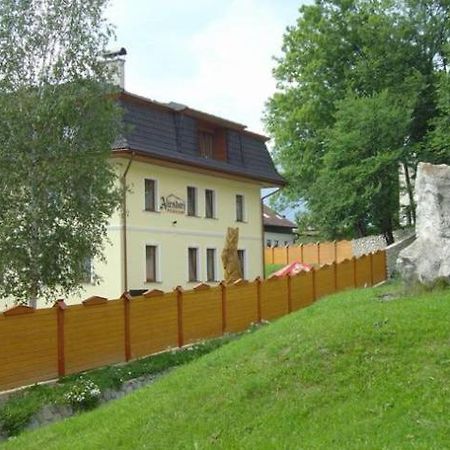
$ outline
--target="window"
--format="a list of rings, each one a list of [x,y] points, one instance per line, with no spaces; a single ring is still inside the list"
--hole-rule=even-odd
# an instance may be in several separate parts
[[[236,197],[236,221],[241,222],[245,221],[244,220],[244,199],[243,195],[237,194]]]
[[[215,216],[215,192],[212,190],[206,189],[205,192],[205,217],[208,218],[214,218]]]
[[[208,247],[206,257],[207,255],[207,281],[211,282],[216,281],[216,249],[213,249],[209,248]]]
[[[271,239],[268,239],[266,242],[266,246],[269,247],[273,244],[272,243]]]
[[[246,278],[245,267],[245,250],[238,250],[238,255],[242,277],[244,279]]]
[[[198,281],[198,249],[196,248],[188,248],[188,281],[192,282],[193,281]]]
[[[280,241],[276,240],[274,242],[274,247],[278,247],[279,246],[279,242]]]
[[[145,210],[148,211],[156,211],[156,181],[151,179],[145,179]]]
[[[196,216],[197,214],[197,189],[194,187],[189,186],[188,188],[187,186],[187,215],[190,216]]]
[[[93,258],[87,257],[83,260],[83,271],[81,283],[92,283],[92,274],[93,270],[92,259]]]
[[[146,282],[157,282],[157,247],[153,245],[147,245],[146,248]]]
[[[199,134],[199,143],[200,155],[205,158],[210,159],[214,158],[213,157],[213,149],[214,137],[213,133],[205,131],[200,131]]]

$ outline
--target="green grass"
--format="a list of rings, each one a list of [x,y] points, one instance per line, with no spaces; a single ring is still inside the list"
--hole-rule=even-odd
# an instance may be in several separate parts
[[[108,366],[81,374],[76,374],[61,378],[56,384],[43,384],[30,387],[11,395],[9,399],[0,405],[0,430],[10,436],[17,435],[28,425],[32,417],[36,413],[44,406],[50,404],[66,404],[65,394],[76,388],[81,379],[92,381],[102,392],[108,389],[118,390],[124,382],[143,376],[160,374],[172,368],[186,364],[218,348],[228,342],[239,337],[239,335],[230,335],[225,337],[202,342],[183,349],[171,351],[133,361],[123,365]],[[91,403],[87,400],[86,404],[74,405],[83,408],[91,409],[97,402]]]
[[[332,296],[231,343],[180,368],[153,384],[124,398],[60,423],[32,432],[28,432],[5,444],[6,449],[240,449],[445,449],[450,447],[450,291],[426,293],[392,300],[389,294],[396,287],[386,286],[381,288],[346,292]]]
[[[265,267],[265,278],[269,277],[271,274],[277,271],[285,266],[285,264],[266,264]]]

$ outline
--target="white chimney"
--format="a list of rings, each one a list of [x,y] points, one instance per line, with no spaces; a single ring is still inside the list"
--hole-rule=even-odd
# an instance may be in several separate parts
[[[116,85],[118,85],[121,89],[125,89],[125,59],[121,57],[127,54],[126,49],[122,47],[121,49],[109,52],[104,54],[105,61],[112,70],[112,82]]]

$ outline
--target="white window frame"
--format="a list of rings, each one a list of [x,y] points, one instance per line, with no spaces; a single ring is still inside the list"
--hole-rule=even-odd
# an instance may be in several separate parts
[[[202,278],[201,252],[201,247],[197,244],[189,244],[191,245],[187,245],[186,252],[186,277],[187,283],[197,283],[201,282]],[[197,249],[197,280],[192,280],[192,282],[189,278],[189,248],[193,248]]]
[[[248,252],[246,248],[238,248],[238,251],[243,251],[243,269],[242,278],[244,279],[248,279]]]
[[[159,185],[159,180],[153,177],[144,177],[144,184],[143,182],[144,188],[144,197],[143,195],[144,202],[144,206],[143,211],[146,212],[151,213],[156,212],[160,212],[160,206]],[[154,181],[155,185],[155,209],[154,211],[148,210],[146,209],[145,196],[146,193],[145,188],[145,184],[146,180],[149,180]]]
[[[219,278],[218,269],[218,259],[219,261],[218,255],[218,251],[217,247],[208,246],[205,250],[205,278],[206,282],[218,282]],[[214,250],[215,252],[214,269],[215,279],[213,280],[208,280],[208,272],[207,274],[208,266],[208,262],[207,258],[208,250]]]
[[[186,185],[186,216],[189,217],[199,217],[199,206],[200,208],[199,199],[199,190],[197,186],[190,185]],[[188,188],[192,188],[195,189],[195,208],[194,215],[191,215],[188,213],[189,209],[189,203]]]
[[[204,191],[204,210],[205,212],[204,217],[210,219],[217,219],[218,215],[217,214],[217,192],[215,189],[209,188],[205,188]],[[213,209],[213,213],[212,217],[207,217],[206,214],[206,204],[207,206],[206,197],[206,190],[214,192],[213,193],[213,206],[212,204]]]
[[[143,248],[144,256],[143,258],[144,262],[144,284],[149,284],[160,283],[162,282],[161,271],[161,256],[160,245],[159,243],[151,242],[145,242],[144,249]],[[148,246],[152,246],[156,247],[156,280],[154,281],[147,281],[147,270],[146,247]]]
[[[247,203],[245,194],[238,192],[237,192],[234,197],[235,220],[235,222],[240,223],[247,223]],[[242,196],[242,221],[237,220],[237,196]]]

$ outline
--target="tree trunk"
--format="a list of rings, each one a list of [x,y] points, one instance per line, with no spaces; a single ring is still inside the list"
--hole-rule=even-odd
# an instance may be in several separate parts
[[[410,177],[409,170],[408,166],[406,162],[402,162],[403,166],[405,175],[405,179],[406,187],[408,194],[410,205],[410,212],[412,220],[412,222],[415,226],[416,220],[416,213],[414,199],[413,190]]]

